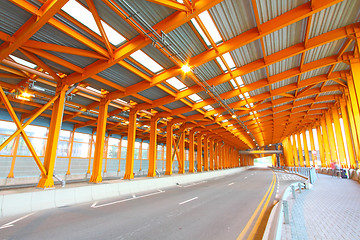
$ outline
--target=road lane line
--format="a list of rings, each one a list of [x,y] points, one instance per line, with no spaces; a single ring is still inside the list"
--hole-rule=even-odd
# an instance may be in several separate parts
[[[247,179],[247,177],[244,177],[244,179]]]
[[[244,228],[240,234],[237,238],[237,240],[243,239],[245,235],[255,218],[262,205],[266,198],[266,197],[270,191],[274,186],[275,185],[275,181],[274,181],[276,178],[274,172],[273,175],[272,181],[267,191],[259,204],[253,214]]]
[[[248,238],[249,239],[254,239],[256,233],[260,225],[262,218],[264,217],[265,211],[267,208],[269,202],[274,191],[275,187],[276,178],[275,176],[275,181],[271,191],[267,198],[267,199],[257,220]]]
[[[231,183],[229,183],[228,186],[230,186],[234,184],[233,182]]]
[[[98,208],[107,206],[115,204],[129,201],[137,199],[146,197],[156,195],[164,192],[166,191],[158,190],[158,192],[150,193],[151,194],[146,194],[141,196],[137,196],[130,198],[122,200],[112,202],[99,205],[96,205],[97,202],[93,204],[92,204],[91,208]]]
[[[193,198],[180,203],[178,204],[181,205],[187,203],[194,200],[198,199],[198,197],[195,197]]]
[[[188,185],[182,186],[179,187],[184,187],[185,188],[197,185],[208,182],[206,181],[200,181],[202,182],[193,183]]]
[[[1,226],[0,225],[0,229],[6,228],[14,226],[13,224],[22,220],[36,213],[34,212],[29,214],[28,214],[24,216],[14,220],[8,223],[4,224]]]

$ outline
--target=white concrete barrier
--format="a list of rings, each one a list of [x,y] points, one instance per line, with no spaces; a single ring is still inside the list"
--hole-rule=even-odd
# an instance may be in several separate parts
[[[92,184],[84,183],[85,186],[72,187],[71,184],[63,188],[44,190],[35,189],[31,192],[15,193],[6,193],[0,194],[0,217],[10,216],[18,214],[23,214],[35,211],[71,205],[120,196],[166,188],[175,186],[178,184],[187,184],[227,175],[230,175],[244,171],[248,169],[248,167],[241,167],[243,168],[238,168],[206,172],[181,174],[182,175],[164,176],[160,178],[152,178],[136,179],[128,181],[126,180],[113,182],[109,181],[99,184]]]

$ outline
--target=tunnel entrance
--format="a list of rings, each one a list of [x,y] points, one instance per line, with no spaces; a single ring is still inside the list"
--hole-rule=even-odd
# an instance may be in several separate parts
[[[265,168],[269,166],[271,167],[272,165],[272,157],[270,156],[266,156],[268,157],[255,158],[254,161],[254,166],[257,167],[261,167]]]

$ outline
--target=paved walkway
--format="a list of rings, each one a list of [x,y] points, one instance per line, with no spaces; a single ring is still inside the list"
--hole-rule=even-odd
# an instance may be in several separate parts
[[[319,174],[319,177],[311,190],[305,190],[300,194],[296,192],[296,201],[291,194],[288,198],[290,217],[290,223],[282,226],[282,239],[290,240],[327,239],[334,239],[351,240],[360,239],[360,230],[359,226],[360,220],[360,184],[353,180],[336,178],[327,175]]]

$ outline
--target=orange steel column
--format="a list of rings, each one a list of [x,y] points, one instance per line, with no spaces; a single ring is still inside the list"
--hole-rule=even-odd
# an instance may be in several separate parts
[[[341,129],[340,123],[340,119],[337,106],[331,109],[335,130],[338,153],[339,153],[339,161],[342,167],[345,168],[349,168],[348,163],[346,158],[346,154],[344,148],[344,142]]]
[[[312,166],[315,166],[316,164],[316,160],[315,162],[316,156],[315,152],[314,154],[315,150],[315,147],[313,134],[312,127],[310,127],[308,128],[310,140],[311,154],[313,163]]]
[[[293,148],[294,164],[295,168],[296,167],[300,166],[298,165],[299,163],[298,159],[298,155],[297,151],[296,144],[295,134],[292,135],[293,142],[292,146]]]
[[[360,59],[358,58],[356,59],[354,59],[350,60],[351,71],[353,79],[354,86],[356,95],[357,96],[358,104],[360,107],[359,101],[360,103]],[[358,39],[357,41],[359,41]],[[360,47],[359,45],[358,47]]]
[[[110,102],[110,101],[105,99],[101,99],[99,108],[99,112],[97,124],[96,135],[95,148],[93,166],[92,170],[92,174],[89,182],[96,183],[101,182],[102,180],[102,176],[101,176],[104,153],[105,144],[104,144],[106,136],[106,125],[108,114],[108,106]]]
[[[134,177],[133,169],[134,167],[134,156],[135,150],[136,130],[136,118],[138,111],[137,109],[133,108],[130,109],[128,133],[127,146],[126,165],[124,179],[133,179]]]
[[[324,117],[320,119],[321,125],[321,130],[323,138],[323,142],[325,154],[326,161],[325,159],[326,166],[324,167],[329,167],[331,162],[330,144],[329,143],[326,124]]]
[[[44,159],[44,167],[46,171],[46,175],[42,174],[41,178],[37,186],[37,187],[42,188],[50,188],[54,187],[53,175],[55,162],[57,153],[57,149],[59,137],[62,121],[64,109],[65,98],[65,94],[68,88],[68,86],[57,87],[57,93],[59,96],[55,101],[53,106],[50,125],[49,129],[48,136],[52,136],[47,139],[46,149]]]
[[[297,135],[298,149],[299,159],[299,163],[300,167],[304,167],[304,161],[303,157],[302,148],[301,141],[300,132],[298,132]]]
[[[355,144],[355,140],[353,143],[351,136],[351,133],[349,123],[349,118],[346,109],[346,100],[343,98],[339,100],[340,106],[341,114],[343,121],[347,145],[348,153],[349,155],[351,168],[355,169],[356,167],[355,154],[356,152],[354,154],[354,149],[358,150],[358,149]],[[355,138],[357,141],[357,137],[355,137]]]
[[[345,94],[347,102],[346,104],[349,120],[352,136],[354,146],[356,157],[356,158],[359,162],[360,158],[360,144],[359,139],[356,128],[355,120],[349,97]],[[346,90],[345,88],[345,92],[346,94]]]
[[[179,162],[180,164],[178,166],[178,173],[182,174],[185,173],[185,129],[182,129],[183,131],[179,140]]]
[[[194,154],[195,156],[194,147],[194,136],[195,132],[192,128],[189,133],[189,171],[190,173],[194,173]]]
[[[325,117],[327,128],[329,141],[330,145],[330,149],[332,160],[338,162],[337,155],[335,140],[334,132],[333,129],[331,116],[329,111],[325,113]]]
[[[208,142],[209,138],[210,137],[205,136],[204,141],[204,171],[209,171],[209,140]]]
[[[210,169],[211,171],[214,170],[214,139],[210,139],[209,143],[210,161]]]
[[[303,130],[302,133],[303,139],[304,151],[305,161],[306,167],[310,167],[310,163],[309,154],[306,135],[306,130]]]
[[[167,123],[166,144],[166,168],[165,175],[172,175],[172,171],[173,153],[173,145],[172,147],[173,141],[173,123],[169,122]]]
[[[350,104],[349,107],[351,106],[352,111],[354,119],[354,123],[357,134],[358,141],[360,144],[360,118],[359,103],[358,99],[359,95],[355,92],[354,82],[353,79],[349,78],[347,79],[348,87],[348,92],[349,100]],[[346,89],[345,92],[347,95]]]
[[[150,120],[150,132],[149,151],[149,160],[148,177],[155,177],[156,175],[156,171],[157,151],[157,124],[158,118],[156,117],[152,117]]]
[[[214,169],[217,170],[218,170],[218,153],[219,155],[218,148],[219,142],[217,141],[215,142],[214,140]]]
[[[197,172],[202,172],[202,134],[199,132],[198,131],[197,138]]]
[[[317,134],[318,142],[320,157],[321,167],[326,167],[325,155],[324,150],[324,144],[325,142],[323,140],[323,135],[321,134],[321,130],[319,124],[318,126],[317,124],[316,129]]]

